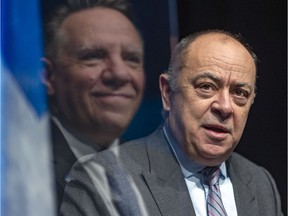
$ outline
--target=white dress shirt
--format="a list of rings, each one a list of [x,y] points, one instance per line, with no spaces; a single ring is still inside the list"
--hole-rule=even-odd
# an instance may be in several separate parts
[[[207,216],[207,209],[206,202],[208,194],[208,186],[204,184],[201,173],[201,169],[206,168],[202,165],[198,164],[186,155],[185,153],[173,138],[168,128],[164,125],[164,132],[165,136],[168,141],[180,165],[190,196],[194,209],[196,216]],[[234,195],[233,186],[227,173],[225,162],[220,165],[221,175],[219,181],[220,190],[223,204],[226,211],[229,216],[237,216],[237,212],[235,200]]]

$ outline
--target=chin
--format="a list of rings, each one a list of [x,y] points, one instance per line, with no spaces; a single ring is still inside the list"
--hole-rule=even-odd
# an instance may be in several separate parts
[[[111,130],[117,130],[121,131],[127,128],[128,127],[128,123],[125,121],[111,121],[108,123],[109,122],[105,123],[106,127],[107,128]]]
[[[216,147],[210,148],[202,151],[201,154],[206,160],[217,161],[221,163],[225,160],[227,159],[227,155],[229,155],[229,152],[228,154],[227,149],[222,148],[224,147],[217,146]]]

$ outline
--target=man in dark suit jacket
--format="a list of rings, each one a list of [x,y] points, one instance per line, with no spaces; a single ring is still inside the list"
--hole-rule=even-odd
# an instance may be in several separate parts
[[[193,203],[190,198],[189,192],[180,166],[177,159],[166,138],[164,133],[163,128],[159,128],[153,134],[141,139],[132,141],[126,144],[121,147],[121,158],[126,167],[134,178],[134,180],[139,189],[150,215],[177,216],[191,216],[196,215]],[[268,171],[248,160],[236,153],[233,153],[225,162],[228,175],[233,185],[234,195],[238,216],[275,216],[282,215],[281,212],[280,198],[274,181]],[[227,214],[231,216],[236,214]]]
[[[43,61],[46,67],[46,77],[45,81],[51,109],[51,123],[55,176],[57,191],[57,203],[59,209],[68,173],[75,162],[81,157],[119,144],[119,138],[129,124],[139,106],[142,97],[144,85],[143,52],[143,42],[140,34],[132,22],[131,12],[125,0],[67,0],[59,2],[52,8],[45,20],[45,57]]]
[[[218,210],[212,215],[264,216],[282,216],[280,198],[274,181],[268,171],[236,153],[233,152],[242,135],[250,108],[254,102],[256,83],[256,56],[251,50],[239,37],[227,32],[216,30],[210,30],[191,35],[185,38],[178,44],[172,57],[169,69],[166,74],[161,74],[159,81],[162,98],[163,108],[164,124],[151,135],[125,144],[120,147],[120,159],[132,176],[146,205],[149,215],[179,216],[204,215],[211,215],[211,211]],[[78,182],[78,187],[71,194],[81,192],[84,198],[97,207],[97,200],[90,195],[98,193],[92,185],[91,177],[76,165],[77,169],[72,169],[73,183]],[[92,163],[104,157],[108,151],[104,151],[97,158],[92,157],[88,160]],[[68,184],[66,189],[68,195],[73,186]],[[72,205],[80,203],[80,199],[75,199]],[[207,170],[217,170],[211,176]],[[69,205],[69,200],[64,199],[64,206]],[[84,189],[83,185],[90,186],[88,191]],[[84,176],[88,177],[85,182],[81,181]],[[109,161],[107,159],[104,165],[109,166]],[[218,203],[213,203],[212,197]],[[217,198],[213,195],[217,194]]]
[[[119,157],[122,163],[127,169],[131,175],[140,193],[148,211],[148,215],[158,216],[196,216],[185,181],[184,177],[176,157],[168,143],[161,126],[153,133],[147,137],[132,141],[125,144],[120,147]],[[235,200],[237,207],[237,214],[240,216],[276,216],[281,215],[281,211],[280,198],[274,181],[268,171],[248,160],[236,153],[232,153],[226,162],[227,171],[233,185]],[[65,189],[66,191],[61,210],[61,215],[113,215],[104,211],[102,206],[107,206],[107,202],[103,199],[103,193],[99,192],[95,186],[90,175],[83,169],[81,163],[76,163],[70,174],[74,181],[68,182]],[[107,151],[104,151],[99,154],[89,158],[86,163],[106,164],[108,167],[110,162],[107,160],[100,163],[99,160],[103,160]],[[83,214],[78,214],[81,208]],[[93,173],[100,173],[98,171]]]

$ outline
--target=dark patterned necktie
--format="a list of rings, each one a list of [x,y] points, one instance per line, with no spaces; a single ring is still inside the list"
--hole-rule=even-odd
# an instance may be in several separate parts
[[[109,168],[108,166],[106,170],[107,172],[107,176],[112,193],[113,199],[113,201],[121,216],[142,216],[141,211],[134,191],[129,181],[128,176],[129,175],[116,158],[115,154],[111,151],[107,151],[104,157],[105,157],[108,162],[109,160]]]
[[[207,215],[210,216],[227,216],[227,214],[225,210],[222,202],[220,190],[219,185],[220,169],[217,167],[206,167],[204,170],[204,180],[206,180],[206,183],[209,187],[207,201]]]

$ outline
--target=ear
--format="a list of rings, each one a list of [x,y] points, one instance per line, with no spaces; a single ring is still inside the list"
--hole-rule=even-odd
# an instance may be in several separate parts
[[[46,87],[47,91],[47,94],[51,96],[52,95],[54,95],[55,91],[54,84],[53,86],[54,76],[54,67],[52,61],[45,57],[44,57],[40,60],[43,62],[44,66],[44,72],[41,78],[41,79],[43,83]]]
[[[171,111],[170,110],[170,93],[171,91],[168,80],[168,75],[166,74],[161,74],[159,78],[159,85],[161,94],[163,110],[167,112]]]

